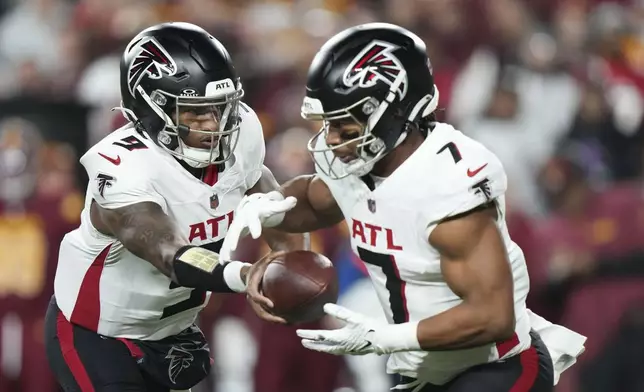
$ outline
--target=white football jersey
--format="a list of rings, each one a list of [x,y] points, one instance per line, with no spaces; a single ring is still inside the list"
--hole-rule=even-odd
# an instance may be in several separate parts
[[[234,155],[221,173],[216,166],[207,167],[203,182],[193,176],[173,157],[129,125],[115,131],[91,148],[80,160],[90,177],[80,227],[66,235],[61,244],[55,282],[55,294],[59,308],[68,320],[105,336],[149,340],[156,340],[178,333],[192,324],[200,310],[207,304],[209,293],[198,290],[176,286],[152,264],[132,254],[114,237],[103,235],[94,228],[90,219],[90,204],[93,199],[103,208],[112,209],[146,201],[159,204],[165,213],[172,217],[192,244],[218,251],[233,219],[233,212],[244,195],[260,178],[265,152],[262,127],[256,115],[248,106],[241,104],[240,113],[242,120],[238,143]]]
[[[385,179],[375,179],[376,188],[372,192],[364,181],[353,175],[336,181],[317,171],[328,186],[343,212],[350,231],[353,251],[364,261],[382,306],[390,324],[421,320],[438,314],[460,304],[463,300],[449,288],[442,275],[439,252],[428,243],[429,234],[441,220],[467,211],[495,199],[499,213],[498,226],[505,242],[513,273],[516,320],[515,336],[508,341],[470,349],[432,352],[422,351],[403,352],[392,354],[387,365],[388,372],[401,374],[435,384],[443,384],[470,367],[514,355],[530,347],[530,327],[525,302],[529,289],[529,280],[522,250],[510,239],[505,221],[504,193],[507,185],[505,172],[499,160],[487,148],[446,124],[439,123],[422,144],[394,173]]]

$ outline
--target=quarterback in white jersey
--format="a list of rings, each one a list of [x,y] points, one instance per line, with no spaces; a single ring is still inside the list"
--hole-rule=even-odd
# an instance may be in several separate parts
[[[323,122],[323,127],[308,145],[316,164],[318,174],[292,179],[275,192],[255,197],[252,202],[242,202],[221,250],[224,258],[247,229],[256,237],[258,226],[273,227],[289,232],[306,232],[347,220],[353,250],[364,262],[390,324],[385,324],[334,304],[327,304],[324,311],[347,324],[338,330],[297,330],[306,348],[339,355],[390,354],[388,372],[400,375],[399,389],[414,391],[487,392],[552,391],[560,373],[572,364],[583,349],[584,337],[536,316],[525,307],[530,283],[522,250],[511,240],[505,221],[504,194],[508,183],[503,166],[488,149],[446,124],[436,122],[433,114],[439,102],[424,44],[416,35],[398,26],[376,23],[348,29],[331,38],[318,53],[310,66],[302,113],[305,118]],[[277,220],[271,218],[271,204],[296,199],[297,205]]]
[[[89,181],[80,227],[66,235],[61,244],[55,282],[55,291],[47,313],[46,340],[49,363],[65,391],[164,391],[188,389],[207,376],[211,363],[207,342],[195,322],[198,312],[207,304],[210,292],[244,292],[247,278],[263,274],[261,268],[238,262],[220,263],[218,253],[237,206],[246,194],[274,190],[278,186],[269,170],[263,166],[265,149],[261,124],[253,110],[242,102],[243,90],[226,49],[203,29],[187,23],[167,23],[148,28],[135,37],[125,50],[121,64],[122,111],[131,123],[113,132],[86,152],[80,160],[87,172]],[[275,252],[303,247],[303,236],[274,232],[265,237]],[[274,322],[278,319],[255,307],[263,318]]]

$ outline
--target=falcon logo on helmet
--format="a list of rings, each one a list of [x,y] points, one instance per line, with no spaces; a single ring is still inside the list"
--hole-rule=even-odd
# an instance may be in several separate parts
[[[378,40],[374,40],[369,44],[353,59],[344,73],[343,78],[344,84],[349,87],[358,86],[364,88],[372,87],[378,83],[378,81],[382,81],[391,86],[399,75],[404,69],[398,58],[391,53],[398,49],[399,47],[390,43]],[[406,76],[397,91],[401,100],[406,96],[408,84]]]
[[[163,72],[170,76],[174,75],[177,70],[177,66],[175,62],[165,49],[153,38],[147,37],[137,43],[132,50],[137,50],[138,53],[131,63],[128,72],[128,85],[130,93],[134,96],[134,91],[144,77],[146,76],[152,79],[160,79]]]

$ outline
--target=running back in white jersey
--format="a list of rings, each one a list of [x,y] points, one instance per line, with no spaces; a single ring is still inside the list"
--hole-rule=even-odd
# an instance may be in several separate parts
[[[265,152],[262,128],[257,116],[248,106],[240,104],[240,113],[242,120],[239,139],[233,158],[227,162],[225,170],[219,172],[216,166],[208,167],[202,182],[181,166],[179,162],[129,125],[117,130],[91,148],[80,160],[90,177],[80,227],[66,235],[60,246],[59,260],[55,280],[55,294],[59,308],[68,320],[105,336],[146,340],[156,340],[178,333],[192,324],[200,310],[207,304],[209,293],[177,286],[150,263],[132,254],[115,238],[101,234],[92,225],[89,212],[92,199],[103,208],[112,209],[147,201],[159,204],[167,214],[175,220],[185,236],[193,245],[202,245],[214,251],[218,251],[232,221],[234,211],[243,196],[260,178]]]
[[[401,323],[425,319],[454,307],[463,301],[446,285],[441,271],[439,252],[428,243],[429,234],[441,220],[470,210],[494,200],[498,210],[498,226],[505,242],[513,273],[516,320],[515,336],[508,341],[470,349],[434,352],[420,351],[392,353],[388,363],[388,372],[401,374],[435,384],[443,384],[470,367],[517,354],[530,346],[530,327],[525,302],[529,289],[529,281],[523,251],[510,239],[506,225],[504,195],[507,185],[506,175],[499,159],[481,144],[467,137],[449,125],[439,123],[419,148],[390,176],[382,181],[375,178],[376,188],[372,192],[362,180],[352,176],[339,180],[330,179],[318,170],[343,212],[350,230],[352,248],[366,265],[382,306],[390,323]],[[322,137],[318,143],[325,143]]]

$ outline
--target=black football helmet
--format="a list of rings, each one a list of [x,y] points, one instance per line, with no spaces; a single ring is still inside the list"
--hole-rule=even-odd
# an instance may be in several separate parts
[[[352,174],[362,176],[370,172],[374,164],[402,142],[413,123],[420,125],[420,121],[429,117],[437,107],[439,94],[435,85],[424,42],[412,32],[396,25],[381,23],[368,23],[344,30],[327,41],[316,55],[309,69],[306,92],[301,111],[303,118],[324,123],[323,127],[309,142],[308,147],[317,165],[330,177],[338,179]],[[335,156],[331,152],[341,146],[328,146],[319,139],[326,136],[331,121],[353,121],[361,125],[363,132],[357,139],[359,158],[346,164],[338,163],[344,170],[334,169]],[[343,144],[356,143],[355,138]]]
[[[224,162],[231,157],[239,137],[240,119],[238,111],[240,101],[244,93],[230,56],[225,47],[216,39],[202,28],[188,23],[173,22],[156,25],[142,31],[128,44],[120,62],[122,109],[128,119],[135,123],[139,131],[147,133],[156,144],[193,167],[203,167]],[[178,123],[179,113],[185,110],[213,114],[219,125],[217,131],[192,129],[186,125]],[[196,148],[186,145],[183,140],[191,131],[211,136],[211,147],[207,149]]]

